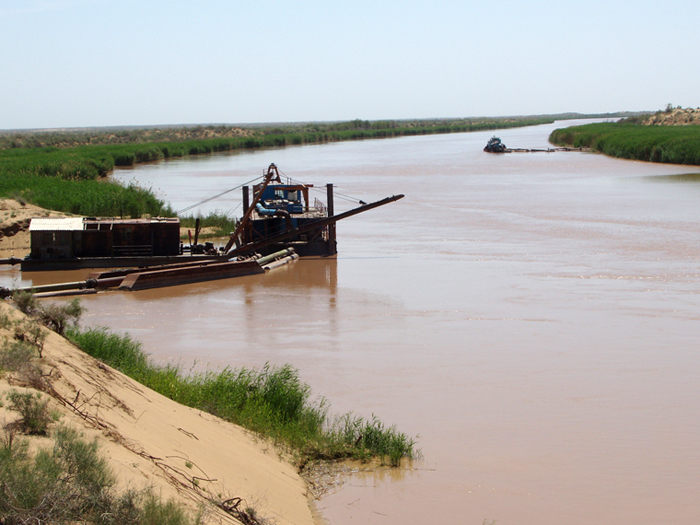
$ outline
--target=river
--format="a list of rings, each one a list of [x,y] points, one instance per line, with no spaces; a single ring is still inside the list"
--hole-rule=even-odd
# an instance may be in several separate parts
[[[160,162],[114,173],[116,177],[152,188],[178,209],[261,175],[272,161],[287,175],[320,187],[331,181],[337,190],[336,212],[398,193],[405,199],[338,223],[338,259],[302,260],[264,275],[152,291],[86,296],[84,323],[130,332],[159,363],[174,362],[192,368],[292,363],[317,394],[327,397],[334,411],[378,418],[417,438],[424,458],[400,470],[357,473],[317,505],[331,525],[416,523],[569,525],[599,523],[698,523],[700,519],[700,177],[698,168],[625,161],[582,152],[487,154],[481,150],[493,133],[481,132],[313,145]],[[496,132],[509,147],[546,147],[550,131],[573,122]],[[241,200],[237,191],[200,209],[231,211]]]

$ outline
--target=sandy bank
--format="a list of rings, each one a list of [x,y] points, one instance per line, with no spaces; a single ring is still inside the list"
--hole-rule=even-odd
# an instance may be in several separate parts
[[[674,109],[669,108],[667,111],[660,111],[650,116],[644,123],[646,125],[663,125],[670,126],[700,125],[700,108],[688,108],[684,109],[679,107]]]
[[[0,258],[6,258],[13,257],[22,258],[28,254],[30,250],[29,224],[32,217],[58,217],[71,216],[66,213],[51,211],[29,204],[24,204],[12,199],[0,199]]]
[[[0,259],[13,257],[23,258],[30,253],[30,245],[29,224],[32,217],[58,217],[71,216],[66,213],[51,211],[29,204],[22,204],[12,199],[0,199]],[[201,230],[200,235],[201,243],[217,230],[213,227],[206,227]],[[194,236],[194,228],[182,227],[179,234],[188,244],[188,231]]]
[[[140,384],[82,352],[62,337],[50,331],[47,337],[41,362],[43,370],[42,390],[51,394],[51,405],[63,414],[59,422],[81,430],[87,438],[97,437],[102,454],[108,458],[121,487],[140,488],[150,486],[165,499],[174,497],[195,511],[203,502],[241,497],[263,517],[280,524],[312,525],[314,521],[307,497],[307,488],[293,466],[282,458],[275,449],[243,429],[206,413],[182,406]],[[7,389],[29,387],[26,381],[16,374],[6,373],[0,381],[0,394],[4,398]],[[207,505],[206,523],[238,523],[234,518],[213,505]],[[13,319],[20,319],[24,315],[4,303],[0,303],[0,315],[7,314]],[[4,422],[12,421],[17,416],[3,407],[0,416]],[[9,330],[0,329],[0,337],[4,344],[14,336]],[[47,443],[47,438],[34,438]]]

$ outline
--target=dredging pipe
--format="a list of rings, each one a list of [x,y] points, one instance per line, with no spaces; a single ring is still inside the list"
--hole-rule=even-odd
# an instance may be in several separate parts
[[[17,292],[50,293],[57,292],[61,292],[69,290],[78,290],[93,289],[97,287],[97,281],[95,280],[89,279],[84,281],[61,283],[18,288],[11,290],[5,287],[0,288],[0,297],[6,298],[11,296]]]
[[[264,270],[271,270],[284,265],[288,264],[297,259],[299,259],[299,256],[296,252],[282,258],[266,264],[263,267]]]
[[[294,248],[287,248],[282,250],[278,251],[266,256],[256,259],[260,266],[265,266],[266,264],[271,262],[278,258],[285,257],[289,255],[294,254]]]

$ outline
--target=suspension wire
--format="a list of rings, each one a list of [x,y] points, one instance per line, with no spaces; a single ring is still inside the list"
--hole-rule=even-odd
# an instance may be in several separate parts
[[[334,191],[334,197],[339,197],[343,200],[354,203],[367,204],[363,200],[358,198],[347,195]],[[286,176],[286,174],[282,174],[292,182],[306,186],[306,184],[291,177]],[[309,188],[313,191],[317,191],[323,193],[322,189],[314,187]]]
[[[335,198],[339,198],[346,201],[354,203],[367,204],[363,200],[358,198],[340,193],[334,190],[333,194]],[[313,187],[315,188],[310,189],[323,193],[322,189]]]
[[[340,198],[350,202],[362,204],[366,204],[366,202],[361,199],[350,196],[337,192],[334,191],[334,196],[339,196]]]
[[[218,194],[197,203],[189,206],[177,211],[176,214],[179,215],[182,213],[189,211],[201,205],[216,199],[226,194],[239,189],[246,185],[250,184],[254,182],[261,177],[257,177],[249,181],[243,183],[238,186],[224,191]]]
[[[226,190],[206,199],[177,211],[176,214],[179,215],[218,198],[231,192],[239,189],[246,185],[248,185],[264,177],[256,177],[233,188]],[[337,192],[334,192],[334,196],[346,201],[354,203],[367,204],[361,199]],[[288,176],[285,173],[278,169],[283,176],[293,183],[308,186],[306,183]],[[318,191],[319,193],[323,193],[322,189],[313,186],[309,188],[313,191]],[[242,203],[240,203],[230,212],[233,212],[240,207]]]

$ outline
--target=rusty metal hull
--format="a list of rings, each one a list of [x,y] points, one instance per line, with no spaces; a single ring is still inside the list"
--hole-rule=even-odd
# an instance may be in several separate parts
[[[181,255],[177,256],[141,257],[110,257],[88,258],[42,259],[23,259],[20,263],[20,271],[48,271],[102,268],[146,267],[188,262],[219,261],[227,261],[230,257],[213,255]]]
[[[175,268],[152,270],[146,270],[129,274],[125,276],[119,288],[121,290],[131,290],[131,291],[186,284],[265,273],[264,269],[254,260],[237,261],[203,264],[199,266],[190,266]]]

